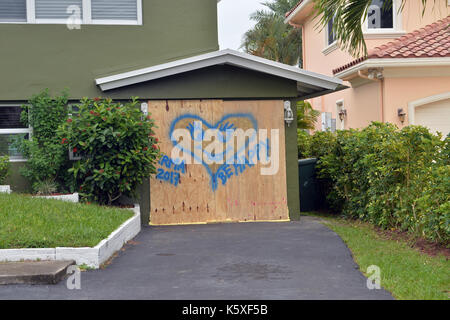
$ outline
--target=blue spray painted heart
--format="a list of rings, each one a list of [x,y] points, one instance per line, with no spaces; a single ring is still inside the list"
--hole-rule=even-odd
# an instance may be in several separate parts
[[[190,114],[185,114],[174,119],[170,127],[169,136],[174,146],[187,153],[196,160],[202,163],[211,178],[211,186],[214,192],[218,187],[218,174],[229,165],[225,163],[220,165],[215,172],[208,163],[206,163],[195,154],[192,149],[187,150],[181,146],[172,138],[174,130],[182,128],[190,130],[192,140],[201,141],[203,137],[198,137],[194,136],[195,128],[195,123],[199,122],[208,129],[213,129],[218,130],[223,134],[219,138],[224,144],[227,138],[226,131],[238,129],[237,123],[244,121],[248,123],[250,128],[254,129],[255,129],[255,135],[246,141],[245,146],[235,152],[233,156],[235,158],[248,148],[249,144],[253,142],[257,139],[256,133],[258,129],[257,121],[253,115],[246,113],[234,113],[226,115],[213,125],[198,115]],[[212,155],[207,153],[202,147],[202,155],[205,155],[211,159],[212,157],[223,159],[226,151],[221,154]],[[244,129],[250,129],[248,128],[241,128]]]

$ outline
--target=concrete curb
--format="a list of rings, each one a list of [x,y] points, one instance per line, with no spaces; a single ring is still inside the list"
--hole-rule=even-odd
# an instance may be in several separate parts
[[[63,261],[74,260],[77,265],[85,265],[89,267],[97,269],[105,262],[116,252],[122,248],[124,244],[135,237],[141,231],[140,208],[137,203],[134,208],[129,210],[134,211],[134,216],[125,222],[106,239],[102,240],[96,247],[76,248],[71,248],[65,247],[37,249],[4,249],[0,250],[0,262],[40,261],[53,261],[51,260]]]
[[[55,196],[36,196],[33,198],[39,198],[48,199],[59,200],[69,202],[78,203],[79,201],[79,195],[78,193],[74,193],[74,194],[61,195]]]
[[[10,186],[8,185],[0,185],[0,193],[5,193],[10,194],[12,192]]]

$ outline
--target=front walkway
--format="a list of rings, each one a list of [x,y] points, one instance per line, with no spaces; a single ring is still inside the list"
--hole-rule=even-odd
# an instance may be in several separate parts
[[[387,299],[392,299],[391,295],[383,290],[367,290],[365,277],[361,274],[353,260],[347,247],[336,234],[312,218],[304,217],[301,222],[228,224],[145,228],[135,240],[134,244],[129,246],[104,270],[90,271],[81,273],[81,290],[68,291],[65,280],[56,286],[0,286],[0,299],[184,299]]]

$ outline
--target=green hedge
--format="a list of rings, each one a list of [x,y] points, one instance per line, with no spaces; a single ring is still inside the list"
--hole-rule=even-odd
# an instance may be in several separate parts
[[[345,216],[365,220],[384,228],[389,228],[411,232],[415,235],[447,245],[450,245],[450,138],[443,139],[442,136],[430,133],[428,129],[418,126],[410,126],[400,130],[393,124],[373,123],[365,129],[340,131],[335,134],[328,132],[318,132],[311,136],[303,135],[299,138],[299,151],[303,157],[318,157],[318,174],[327,195],[327,200],[330,206]]]
[[[9,157],[7,156],[0,156],[0,185],[3,183],[6,178],[8,174],[10,164],[9,161]]]

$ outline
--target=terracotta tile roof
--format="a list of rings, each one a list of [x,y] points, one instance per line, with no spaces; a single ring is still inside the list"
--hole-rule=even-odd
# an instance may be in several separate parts
[[[366,57],[359,58],[345,65],[333,70],[333,74],[341,72],[368,59],[399,58],[418,58],[441,57],[450,57],[450,15],[444,19],[438,21],[423,28],[407,34],[393,41],[370,50]]]
[[[336,74],[345,70],[366,60],[369,58],[365,57],[361,57],[346,64],[340,67],[333,70],[333,74]]]
[[[292,9],[288,11],[285,15],[287,17],[295,11],[300,5],[304,0],[300,0]]]

